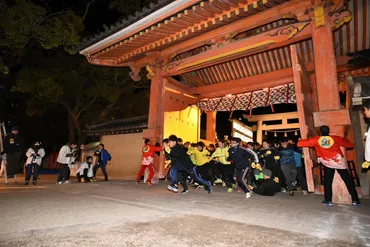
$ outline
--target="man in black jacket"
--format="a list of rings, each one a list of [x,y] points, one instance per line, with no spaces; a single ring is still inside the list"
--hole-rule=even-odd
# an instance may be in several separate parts
[[[257,185],[257,186],[253,188],[253,192],[257,193],[256,194],[268,196],[272,196],[279,192],[280,192],[280,185],[278,184],[278,180],[276,176],[274,179],[273,179],[271,171],[267,169],[263,169],[262,174],[263,172],[263,178],[262,180],[258,180]]]
[[[14,177],[14,181],[16,184],[16,174],[21,172],[22,166],[22,159],[24,152],[24,143],[23,139],[19,136],[19,128],[15,126],[14,126],[11,133],[4,138],[3,143],[3,154],[6,154],[6,161],[7,165],[6,166],[7,176],[10,177]]]
[[[212,192],[212,186],[210,182],[211,181],[206,181],[200,177],[192,163],[189,156],[186,152],[185,148],[178,143],[178,139],[175,135],[171,135],[169,138],[170,153],[169,154],[171,158],[171,160],[175,158],[178,163],[177,165],[179,168],[177,169],[177,173],[184,172],[193,179],[200,184],[204,185],[206,190],[210,193]],[[183,193],[187,193],[189,191],[185,187]],[[187,177],[181,176],[183,180]]]
[[[247,199],[251,197],[252,193],[251,194],[251,190],[247,184],[247,175],[253,162],[257,162],[255,155],[249,150],[240,146],[241,142],[241,138],[235,138],[235,137],[231,139],[231,147],[229,150],[229,154],[228,161],[231,161],[234,165],[235,163],[236,174],[238,186],[243,190],[246,195]]]

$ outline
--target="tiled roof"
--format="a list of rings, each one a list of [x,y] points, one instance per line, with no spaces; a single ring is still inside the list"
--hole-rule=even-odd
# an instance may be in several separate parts
[[[76,47],[76,51],[80,51],[102,40],[123,29],[152,13],[175,1],[176,0],[158,0],[157,3],[150,3],[149,7],[143,7],[141,11],[136,11],[133,15],[129,15],[127,18],[123,18],[108,27],[107,26],[103,26],[105,30],[104,31],[99,33],[100,34],[93,35],[82,40],[80,46]]]
[[[122,134],[139,133],[143,131],[145,129],[147,129],[148,123],[148,116],[146,116],[148,115],[130,118],[114,120],[100,124],[87,126],[85,131],[88,136],[94,136],[109,135]]]

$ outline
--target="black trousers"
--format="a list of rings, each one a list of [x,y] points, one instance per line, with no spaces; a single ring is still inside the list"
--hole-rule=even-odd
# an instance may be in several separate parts
[[[299,183],[301,186],[302,190],[307,191],[308,189],[307,187],[307,183],[305,175],[305,170],[304,172],[305,167],[303,166],[301,167],[297,167],[297,179]]]
[[[61,166],[60,171],[58,176],[58,180],[57,180],[58,182],[65,181],[69,180],[70,172],[70,168],[69,170],[68,164],[61,164]]]
[[[331,201],[332,199],[332,184],[335,172],[336,171],[338,172],[345,184],[348,190],[348,191],[351,195],[353,201],[357,201],[359,200],[358,196],[353,179],[350,175],[347,169],[334,169],[324,166],[324,189],[325,201]]]
[[[38,164],[27,164],[26,169],[26,174],[25,181],[29,181],[31,177],[32,171],[33,169],[33,181],[37,182],[38,174],[40,167]]]
[[[196,169],[198,173],[204,180],[213,182],[212,178],[211,180],[210,171],[210,165],[211,164],[207,163],[201,166],[197,166]]]
[[[213,175],[212,178],[220,179],[221,178],[221,174],[222,164],[219,162],[217,162],[213,160],[209,162],[211,169]]]
[[[93,171],[94,177],[96,177],[96,173],[98,168],[101,168],[102,172],[104,176],[104,180],[107,181],[108,181],[108,176],[107,174],[105,165],[98,163],[100,164],[98,164],[93,167]]]
[[[252,192],[247,184],[247,180],[248,180],[247,176],[249,169],[249,167],[247,167],[241,170],[237,169],[236,170],[236,174],[237,182],[238,186],[244,191],[244,193]]]
[[[233,177],[234,173],[234,166],[230,164],[228,165],[223,165],[221,166],[222,170],[222,175],[223,179],[226,184],[228,188],[232,188],[233,181],[234,181]]]

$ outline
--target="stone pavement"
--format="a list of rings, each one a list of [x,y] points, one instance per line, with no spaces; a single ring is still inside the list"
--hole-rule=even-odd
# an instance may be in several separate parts
[[[360,207],[338,205],[327,207],[320,205],[323,197],[314,195],[303,196],[297,193],[294,197],[281,193],[273,197],[264,197],[256,195],[249,199],[245,199],[244,195],[238,192],[226,193],[224,188],[217,186],[211,196],[202,190],[192,190],[186,195],[177,194],[167,191],[165,182],[149,187],[144,184],[137,185],[131,181],[119,181],[84,184],[56,185],[52,176],[41,175],[40,185],[26,187],[21,184],[5,186],[0,178],[0,207],[2,214],[0,221],[0,246],[177,246],[320,246],[370,246],[370,201],[364,198]]]

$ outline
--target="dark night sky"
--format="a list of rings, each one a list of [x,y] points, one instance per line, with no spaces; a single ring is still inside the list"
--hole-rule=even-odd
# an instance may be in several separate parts
[[[48,151],[56,150],[67,141],[68,137],[67,118],[67,114],[62,107],[56,107],[43,116],[39,117],[27,117],[25,113],[26,109],[24,96],[19,94],[11,93],[7,89],[15,79],[11,76],[2,81],[1,85],[7,85],[5,89],[0,87],[0,121],[6,121],[8,129],[15,125],[21,126],[21,135],[25,138],[27,145],[36,140],[41,140],[44,144]],[[109,25],[117,21],[123,15],[116,11],[109,9],[107,0],[96,0],[91,6],[85,22],[85,27],[84,36],[95,34],[103,30],[103,24]],[[73,7],[73,11],[83,14],[87,0],[47,0],[52,11],[59,11],[64,6]],[[231,134],[231,123],[228,119],[231,112],[219,112],[217,115],[217,133],[221,136]],[[289,105],[283,104],[274,106],[276,112],[295,111],[297,106],[293,105]],[[254,109],[252,114],[267,114],[271,113],[271,107]],[[247,113],[242,111],[235,111],[232,118],[239,119],[246,124],[249,124],[246,120],[242,118],[242,114]]]

